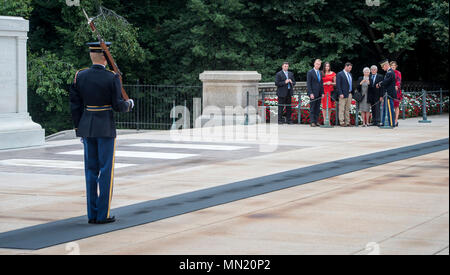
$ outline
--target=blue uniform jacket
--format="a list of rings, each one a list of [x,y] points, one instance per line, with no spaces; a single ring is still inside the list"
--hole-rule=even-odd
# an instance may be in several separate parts
[[[387,72],[385,77],[383,81],[379,83],[381,84],[380,85],[388,95],[394,99],[397,99],[397,93],[395,89],[395,72],[391,69],[390,68]]]
[[[111,71],[107,70],[101,65],[93,65],[91,68],[78,71],[75,77],[74,82],[70,88],[70,102],[72,117],[76,132],[77,137],[94,137],[99,138],[116,137],[116,129],[113,111],[120,112],[129,112],[131,109],[131,103],[127,102],[122,98],[121,91],[121,83],[118,75]]]

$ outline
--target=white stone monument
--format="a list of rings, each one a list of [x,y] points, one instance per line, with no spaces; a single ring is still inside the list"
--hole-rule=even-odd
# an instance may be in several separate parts
[[[43,145],[45,141],[45,132],[40,125],[33,122],[27,110],[27,33],[29,29],[29,21],[19,17],[0,16],[0,116],[0,149],[8,149]]]
[[[258,87],[262,75],[255,71],[204,71],[199,77],[203,84],[203,108],[202,125],[206,121],[210,120],[215,120],[222,125],[236,123],[245,119],[246,107],[250,105],[250,110],[256,111],[258,107]],[[255,118],[255,112],[248,117],[247,124],[254,124],[257,122]],[[237,110],[244,110],[244,113],[236,113],[232,115],[229,114],[230,108]],[[209,112],[207,108],[216,108],[216,111]],[[215,113],[214,118],[209,114]],[[247,100],[247,92],[248,94],[248,103]]]

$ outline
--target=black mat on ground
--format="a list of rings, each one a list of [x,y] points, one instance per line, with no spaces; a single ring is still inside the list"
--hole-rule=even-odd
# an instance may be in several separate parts
[[[263,177],[233,183],[145,202],[114,209],[111,211],[118,219],[115,223],[103,225],[89,225],[85,216],[72,218],[11,231],[0,234],[0,248],[35,250],[90,237],[101,234],[136,226],[203,209],[263,194],[353,172],[372,167],[449,149],[449,138],[361,156],[320,164]]]

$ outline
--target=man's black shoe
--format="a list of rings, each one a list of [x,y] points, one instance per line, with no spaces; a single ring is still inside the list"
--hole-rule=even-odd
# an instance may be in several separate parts
[[[288,123],[286,124],[292,125],[293,123],[293,121],[288,121]]]
[[[105,219],[107,220],[100,221],[96,221],[96,224],[103,224],[112,223],[116,221],[116,220],[114,216],[112,217]]]
[[[280,121],[277,123],[281,125],[284,124],[286,123],[283,121]]]
[[[90,224],[96,224],[96,220],[95,219],[91,219],[87,222]]]
[[[311,123],[311,127],[316,127],[318,126],[314,123]]]

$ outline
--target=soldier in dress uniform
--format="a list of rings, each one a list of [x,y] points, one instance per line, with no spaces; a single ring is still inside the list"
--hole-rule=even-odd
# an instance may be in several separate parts
[[[395,120],[394,101],[397,97],[397,93],[395,87],[396,82],[395,79],[395,72],[391,68],[388,60],[385,60],[379,63],[386,72],[387,72],[384,78],[384,80],[376,85],[377,88],[383,88],[388,97],[384,97],[384,101],[382,119],[382,125],[388,125],[395,128]],[[386,111],[388,116],[388,121],[385,121],[386,117]]]
[[[81,137],[84,147],[84,151],[88,220],[89,224],[101,224],[114,222],[116,218],[110,215],[110,209],[113,189],[116,129],[113,112],[130,112],[134,106],[133,100],[123,100],[119,75],[106,69],[107,60],[99,43],[88,43],[90,50],[90,56],[93,64],[90,68],[79,70],[76,74],[70,89],[70,102],[72,117],[77,137]],[[111,43],[107,42],[108,48]]]

